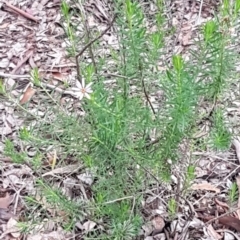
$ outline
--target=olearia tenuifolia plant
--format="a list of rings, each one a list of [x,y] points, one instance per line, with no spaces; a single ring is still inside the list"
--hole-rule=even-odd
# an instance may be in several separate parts
[[[164,54],[166,31],[163,26],[165,20],[163,10],[159,11],[155,18],[158,31],[150,32],[147,26],[147,19],[141,6],[136,2],[128,0],[124,1],[120,0],[113,3],[118,14],[115,24],[119,41],[119,49],[111,48],[111,55],[114,60],[116,68],[115,81],[113,87],[106,87],[103,74],[97,74],[94,64],[98,64],[98,72],[102,72],[109,67],[107,61],[104,57],[94,63],[81,64],[81,80],[72,88],[85,113],[81,119],[73,114],[58,113],[56,118],[48,125],[39,123],[38,140],[31,136],[31,140],[40,149],[41,144],[39,138],[45,138],[49,145],[61,147],[64,151],[62,157],[73,156],[83,161],[88,168],[95,170],[95,182],[92,187],[93,197],[88,206],[91,210],[93,220],[103,222],[108,232],[91,232],[88,238],[96,238],[121,240],[132,239],[137,235],[142,222],[141,215],[142,190],[157,180],[151,178],[153,174],[158,181],[170,179],[172,165],[183,159],[179,150],[179,145],[185,140],[191,139],[198,119],[199,99],[207,99],[214,107],[227,89],[228,84],[227,80],[231,76],[234,63],[231,52],[227,47],[231,39],[227,33],[227,25],[230,21],[213,20],[206,23],[202,30],[202,39],[197,43],[198,50],[191,52],[190,61],[184,60],[182,55],[172,55],[170,63],[163,72],[158,71],[160,57]],[[47,200],[54,205],[58,205],[66,211],[74,215],[69,220],[68,229],[74,226],[74,222],[79,219],[73,211],[75,205],[68,201],[57,191],[51,192],[46,183],[40,182],[39,186],[46,190]],[[213,143],[220,148],[226,147],[230,138],[221,112],[212,113],[214,126]],[[62,12],[67,28],[66,32],[73,50],[76,57],[76,37],[71,22],[70,8],[64,0],[62,6]],[[156,109],[150,101],[150,95],[159,90],[163,90],[164,98],[160,108]],[[194,165],[189,165],[186,174],[184,187],[188,189],[194,177],[195,169]],[[168,203],[169,212],[172,217],[176,216],[177,206],[176,199],[171,198]],[[239,3],[234,5],[233,14],[235,20],[239,10]],[[162,9],[165,1],[157,0],[158,9]],[[21,136],[30,139],[26,132]],[[8,145],[8,152],[12,150],[12,146]],[[225,13],[228,6],[225,2]],[[37,133],[35,125],[33,132]],[[37,72],[34,79],[38,79]],[[157,133],[152,137],[153,132]]]

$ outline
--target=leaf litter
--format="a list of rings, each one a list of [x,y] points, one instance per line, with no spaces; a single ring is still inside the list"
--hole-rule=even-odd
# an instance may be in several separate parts
[[[0,56],[0,75],[4,80],[5,86],[15,100],[14,104],[6,100],[0,104],[0,134],[1,138],[0,147],[0,160],[4,162],[1,166],[2,176],[2,187],[5,191],[0,200],[0,217],[2,229],[0,239],[18,239],[21,235],[17,224],[21,212],[25,207],[23,196],[37,194],[35,183],[37,176],[26,164],[17,165],[10,161],[5,161],[4,151],[5,137],[10,138],[14,140],[18,148],[21,144],[17,137],[17,132],[21,127],[27,116],[16,111],[17,99],[21,105],[29,104],[29,111],[40,116],[46,116],[45,105],[36,105],[45,101],[43,92],[29,84],[30,77],[30,70],[36,67],[40,69],[39,73],[46,82],[43,83],[46,88],[57,89],[59,94],[66,93],[70,95],[58,100],[70,103],[69,111],[73,111],[74,101],[69,91],[61,84],[67,82],[73,89],[85,87],[73,85],[76,78],[75,64],[67,58],[65,50],[64,33],[60,23],[61,18],[59,9],[60,1],[48,1],[44,0],[32,2],[27,1],[9,1],[1,3],[0,18],[1,47]],[[217,231],[220,224],[240,232],[239,226],[239,210],[235,210],[238,216],[224,216],[214,220],[216,211],[221,215],[226,213],[227,206],[230,211],[235,209],[226,204],[226,181],[239,174],[235,170],[240,160],[240,145],[238,140],[233,140],[234,148],[226,157],[219,153],[197,153],[199,160],[197,168],[197,179],[192,187],[193,195],[190,200],[194,208],[193,219],[187,217],[192,210],[185,201],[178,200],[184,214],[177,215],[177,219],[170,221],[166,202],[171,194],[176,193],[176,189],[169,185],[162,185],[158,190],[150,189],[145,193],[142,205],[142,210],[146,223],[142,227],[142,238],[148,240],[157,239],[170,239],[167,234],[175,234],[174,237],[182,236],[178,239],[190,239],[191,236],[200,239],[204,236],[208,239],[226,239],[223,234]],[[187,58],[184,54],[186,48],[193,45],[198,26],[212,18],[217,6],[215,1],[201,1],[202,5],[196,1],[183,1],[174,0],[171,4],[171,9],[168,13],[173,25],[179,27],[178,33],[169,40],[174,46],[171,51],[175,53],[182,53]],[[54,161],[51,169],[39,174],[43,177],[52,177],[52,181],[58,186],[57,180],[65,175],[69,177],[63,181],[63,192],[73,200],[74,192],[79,187],[79,195],[84,196],[85,201],[89,201],[89,188],[94,182],[94,175],[79,164],[70,164],[65,167],[58,167]],[[104,30],[110,18],[108,15],[109,9],[105,1],[86,1],[85,8],[90,28],[97,27],[100,31]],[[25,239],[67,239],[75,235],[64,231],[60,226],[57,231],[54,223],[48,228],[46,224],[37,224]],[[85,233],[87,233],[95,229],[99,224],[86,218],[77,227]],[[110,44],[117,49],[116,36],[111,32],[111,36],[103,36],[104,44]],[[51,209],[46,200],[41,198],[39,193],[39,202],[47,208],[54,217],[56,209]],[[149,5],[145,5],[146,12],[150,13],[155,11],[155,5],[152,1]],[[175,177],[182,170],[176,168],[173,175],[176,185],[181,185],[181,180]],[[227,110],[239,119],[239,106]],[[99,54],[107,54],[109,49],[103,48],[98,50]],[[80,34],[84,27],[80,26],[76,33]],[[167,231],[166,226],[169,221],[171,230]],[[70,175],[86,170],[74,177]],[[109,61],[109,67],[114,66],[114,62]],[[212,222],[205,226],[207,220]],[[60,216],[62,210],[57,209]],[[240,180],[236,177],[238,186]],[[227,205],[220,204],[221,200]],[[84,92],[78,96],[83,97]],[[164,69],[163,65],[158,69]],[[218,201],[213,201],[214,197]]]

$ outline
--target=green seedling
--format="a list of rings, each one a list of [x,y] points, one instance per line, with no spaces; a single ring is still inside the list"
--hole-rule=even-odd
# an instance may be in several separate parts
[[[233,182],[230,187],[228,192],[228,196],[230,204],[232,204],[237,201],[238,197],[238,187],[236,182]]]
[[[4,82],[1,78],[0,80],[0,94],[5,95],[6,95],[6,89],[4,83]]]
[[[229,148],[231,141],[231,134],[227,128],[223,114],[223,112],[219,109],[217,109],[214,115],[213,120],[213,127],[211,133],[211,140],[212,146],[218,150],[225,150]]]
[[[177,203],[175,199],[173,198],[171,198],[169,199],[167,204],[170,218],[173,219],[176,217],[177,211]]]

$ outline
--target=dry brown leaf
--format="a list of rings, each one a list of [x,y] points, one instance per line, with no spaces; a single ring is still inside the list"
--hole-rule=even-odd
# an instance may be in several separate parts
[[[234,217],[228,216],[223,216],[225,217],[220,217],[219,219],[219,223],[221,223],[221,224],[232,228],[239,232],[240,232],[240,220]]]
[[[52,76],[53,75],[55,79],[62,81],[65,81],[63,80],[67,77],[65,75],[59,72],[52,72]]]
[[[38,19],[37,19],[31,15],[24,11],[14,6],[7,2],[4,3],[10,8],[24,17],[33,21],[38,22]]]
[[[26,89],[20,99],[20,104],[24,104],[30,101],[31,97],[32,98],[36,91],[37,90],[33,89],[31,85],[28,85]]]
[[[204,190],[216,192],[216,193],[220,193],[220,189],[209,183],[203,183],[199,184],[194,184],[190,187],[194,190]]]
[[[8,207],[11,203],[12,199],[11,194],[10,196],[8,192],[7,191],[5,197],[1,197],[0,200],[0,208],[7,209]]]

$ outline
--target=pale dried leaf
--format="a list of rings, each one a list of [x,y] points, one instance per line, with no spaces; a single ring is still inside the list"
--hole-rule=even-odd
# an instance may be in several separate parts
[[[79,175],[77,175],[77,178],[82,181],[82,182],[91,186],[94,180],[93,178],[94,178],[92,174],[88,171],[86,171],[86,172]]]
[[[161,232],[165,226],[165,222],[162,217],[158,216],[154,217],[151,221],[155,231],[156,230],[159,232]]]
[[[26,165],[22,165],[21,168],[15,168],[5,171],[4,170],[3,176],[5,177],[11,175],[15,175],[19,177],[20,177],[24,176],[22,175],[31,176],[33,171],[27,166]]]
[[[56,174],[60,174],[73,173],[77,171],[83,167],[83,165],[79,164],[72,164],[74,165],[70,165],[63,167],[58,168],[43,174],[42,177],[49,176],[54,176]]]
[[[18,226],[17,227],[18,223],[14,218],[10,218],[7,224],[7,232],[11,234],[14,238],[18,238],[22,235],[21,234],[19,227]]]
[[[6,136],[7,135],[11,134],[12,132],[12,128],[11,128],[7,125],[4,127],[0,127],[0,135]]]
[[[222,239],[222,236],[217,233],[214,229],[211,224],[207,227],[208,232],[210,235],[211,237],[212,235],[212,240],[217,240]]]
[[[92,221],[89,220],[83,224],[83,227],[86,232],[89,232],[93,230],[96,225],[96,223]]]
[[[220,193],[220,189],[216,187],[210,183],[205,182],[207,183],[193,184],[191,187],[191,189],[196,190],[203,190],[212,191],[218,193]]]
[[[191,220],[189,226],[191,226],[193,228],[198,229],[202,229],[205,225],[201,220],[195,217],[194,217],[192,221]]]
[[[145,236],[149,236],[153,231],[154,229],[151,223],[152,222],[147,222],[149,223],[145,223],[142,227],[143,231],[144,229],[144,234]]]
[[[155,239],[151,236],[147,236],[147,237],[143,239],[145,240],[153,240]]]
[[[225,231],[224,234],[224,240],[235,240],[236,239],[234,235],[235,234],[231,232],[231,233],[227,231]]]
[[[64,232],[66,231],[59,230],[58,231],[54,231],[49,233],[42,233],[32,234],[27,237],[27,240],[51,240],[49,239],[54,240],[60,240],[73,239],[74,237],[69,233]]]
[[[10,62],[7,58],[3,58],[2,60],[1,58],[0,64],[0,68],[7,68]]]

